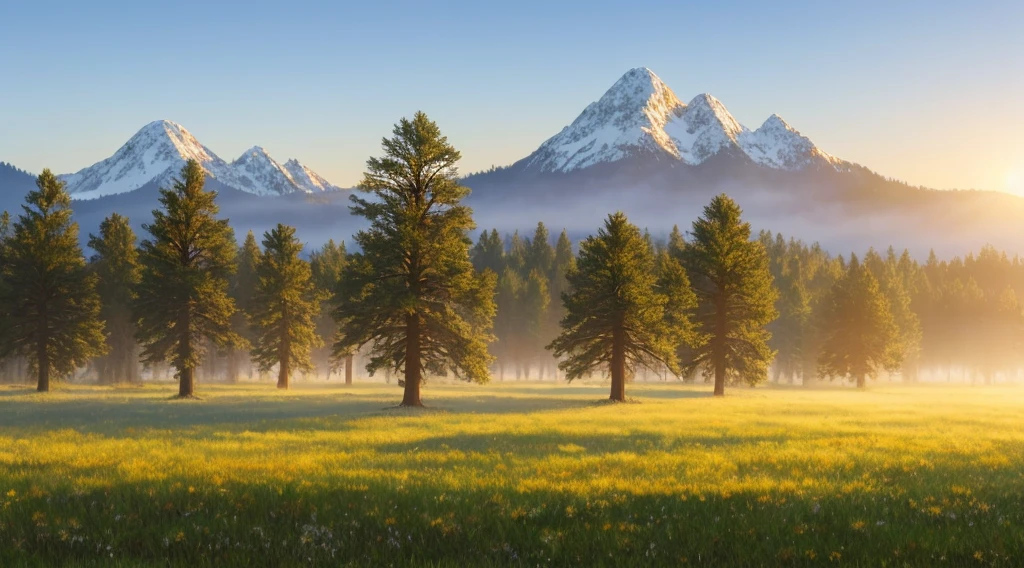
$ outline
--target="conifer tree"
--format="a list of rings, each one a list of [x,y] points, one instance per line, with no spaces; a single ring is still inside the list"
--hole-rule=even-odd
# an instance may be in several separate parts
[[[310,265],[313,281],[322,299],[320,314],[317,318],[316,332],[324,347],[314,349],[314,363],[326,368],[328,380],[336,365],[331,356],[331,347],[338,328],[330,312],[335,293],[339,285],[347,257],[345,242],[337,244],[331,239],[318,250],[310,254]],[[353,362],[354,356],[350,353],[344,356],[345,384],[352,384]]]
[[[831,378],[849,377],[855,380],[858,388],[864,388],[868,377],[873,377],[883,368],[892,371],[898,370],[901,360],[902,348],[899,341],[899,331],[890,311],[888,303],[871,271],[860,263],[856,255],[852,255],[843,277],[836,282],[821,314],[824,339],[818,361],[820,373]]]
[[[562,321],[562,333],[547,347],[558,357],[567,357],[559,365],[566,373],[567,380],[571,381],[599,369],[607,369],[611,376],[610,401],[624,401],[627,376],[640,366],[653,369],[662,363],[676,374],[680,373],[675,349],[684,339],[685,327],[673,317],[673,301],[659,286],[655,260],[639,229],[628,221],[625,215],[620,212],[609,216],[596,236],[587,237],[581,244],[576,266],[568,275],[570,291],[562,297],[567,314]]]
[[[230,294],[235,303],[236,310],[232,316],[232,330],[251,344],[255,337],[248,321],[248,314],[252,307],[252,299],[255,293],[257,284],[256,267],[260,260],[261,253],[254,234],[250,229],[236,254],[235,265],[235,271],[229,280]],[[228,381],[237,382],[240,372],[241,363],[249,355],[242,346],[231,347],[228,353]],[[252,370],[250,362],[250,379]]]
[[[483,382],[488,380],[490,330],[494,314],[494,273],[476,273],[469,257],[470,240],[467,233],[474,228],[470,209],[461,203],[470,191],[459,184],[456,164],[461,156],[423,112],[418,112],[412,120],[402,119],[393,129],[393,137],[383,139],[384,157],[369,159],[360,190],[373,195],[372,200],[353,195],[352,213],[366,218],[371,226],[354,237],[362,252],[352,255],[343,275],[334,314],[340,328],[334,351],[339,356],[367,344],[372,344],[367,370],[392,369],[404,373],[403,406],[421,406],[420,389],[425,372],[442,375],[450,373],[461,379]]]
[[[504,268],[504,245],[496,229],[492,229],[490,232],[482,231],[477,243],[472,250],[472,258],[474,266],[477,270],[481,272],[486,269],[500,275]]]
[[[229,278],[235,269],[236,242],[226,219],[217,219],[216,192],[204,190],[204,171],[197,161],[189,159],[170,189],[160,189],[162,210],[153,210],[153,223],[142,226],[152,237],[141,242],[139,259],[142,269],[134,311],[138,324],[137,336],[143,348],[141,358],[146,363],[170,362],[177,372],[180,397],[194,397],[194,372],[206,353],[205,339],[221,348],[243,346],[245,341],[232,329],[231,319],[237,308],[229,294]]]
[[[536,270],[545,278],[550,278],[554,261],[555,251],[549,241],[549,234],[547,229],[543,223],[539,222],[535,230],[533,238],[529,241],[526,253],[526,264],[525,268],[528,272]]]
[[[775,355],[767,344],[771,336],[765,327],[778,316],[775,307],[777,293],[773,285],[766,250],[760,242],[751,240],[750,224],[742,221],[740,207],[726,195],[719,195],[713,199],[693,225],[692,238],[682,250],[681,258],[697,298],[695,321],[695,340],[686,367],[688,372],[702,370],[705,377],[714,377],[714,395],[722,396],[727,381],[743,381],[752,385],[767,379],[767,367]]]
[[[126,217],[113,213],[100,224],[99,236],[91,235],[88,244],[95,252],[90,261],[90,269],[98,278],[98,291],[101,304],[101,316],[105,326],[107,354],[96,361],[100,383],[138,382],[138,348],[135,337],[136,328],[131,308],[140,276],[135,234]]]
[[[89,272],[78,239],[78,226],[72,219],[69,196],[62,182],[46,168],[37,178],[37,189],[28,193],[22,214],[10,228],[0,250],[0,301],[4,322],[0,326],[0,358],[15,355],[25,356],[37,377],[37,389],[41,392],[49,391],[51,378],[65,377],[93,357],[103,354],[105,348],[96,275]]]
[[[280,224],[263,236],[263,250],[256,268],[257,283],[249,311],[254,339],[251,355],[262,371],[268,371],[276,364],[279,370],[277,387],[283,389],[289,388],[290,373],[294,370],[310,371],[313,367],[310,355],[312,348],[322,343],[316,333],[316,322],[322,298],[313,281],[309,264],[299,257],[302,247],[293,227]]]

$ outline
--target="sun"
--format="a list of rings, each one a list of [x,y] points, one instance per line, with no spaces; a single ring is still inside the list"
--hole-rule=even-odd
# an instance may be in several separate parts
[[[1005,190],[1009,193],[1021,196],[1024,196],[1024,165],[1013,168],[1007,175]]]

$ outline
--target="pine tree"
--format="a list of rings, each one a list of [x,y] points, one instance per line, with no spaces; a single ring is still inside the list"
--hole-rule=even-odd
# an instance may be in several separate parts
[[[250,229],[247,233],[242,245],[237,251],[235,261],[235,271],[229,280],[230,295],[235,304],[236,310],[232,316],[231,323],[232,330],[243,338],[250,344],[256,339],[248,320],[248,314],[252,306],[252,299],[255,293],[258,279],[256,273],[256,268],[259,262],[261,253],[254,234]],[[230,348],[228,355],[228,381],[237,383],[240,372],[241,362],[249,356],[245,349],[239,346]],[[250,379],[252,372],[252,367],[250,362]]]
[[[367,370],[392,369],[405,373],[402,406],[421,406],[420,389],[425,372],[483,382],[488,380],[490,330],[494,314],[494,273],[476,273],[469,257],[470,240],[467,233],[474,228],[470,209],[460,203],[470,191],[459,184],[456,164],[461,156],[426,115],[419,111],[412,120],[402,119],[393,130],[394,137],[382,141],[385,157],[369,159],[360,190],[373,195],[373,200],[352,195],[352,212],[369,220],[371,226],[354,237],[362,252],[353,255],[346,267],[334,312],[340,331],[333,351],[340,356],[366,344],[372,344]]]
[[[521,327],[523,318],[519,308],[522,291],[525,285],[518,272],[510,267],[505,267],[497,281],[495,297],[496,313],[493,324],[493,330],[497,340],[491,344],[491,351],[496,358],[499,376],[503,381],[505,369],[511,364],[515,366],[517,374],[517,380],[521,375],[521,364],[523,356]]]
[[[96,275],[89,272],[78,239],[78,226],[72,219],[69,196],[63,183],[47,169],[37,177],[37,189],[28,193],[22,214],[9,230],[0,251],[0,305],[4,311],[4,322],[0,327],[0,358],[15,355],[26,356],[37,377],[37,389],[42,392],[49,391],[51,378],[65,377],[92,358],[103,354],[105,348]]]
[[[526,264],[525,269],[528,271],[537,271],[545,278],[550,278],[555,256],[555,251],[549,241],[549,234],[547,229],[543,223],[539,222],[535,230],[533,238],[529,241],[526,253]]]
[[[548,356],[544,348],[550,339],[545,337],[545,320],[550,300],[547,277],[542,274],[539,270],[533,269],[525,280],[518,303],[521,310],[522,327],[520,331],[524,345],[524,355],[527,378],[529,378],[529,362],[536,362],[538,367],[538,378],[543,380],[543,373],[544,361]]]
[[[770,334],[765,328],[777,315],[775,304],[777,293],[773,285],[766,250],[760,242],[751,240],[750,224],[742,221],[740,207],[726,195],[718,195],[704,209],[703,215],[693,223],[692,239],[683,249],[681,258],[697,298],[695,322],[695,341],[686,368],[689,373],[701,369],[706,377],[714,377],[714,395],[723,396],[726,381],[742,381],[754,385],[766,379],[768,366],[774,355],[768,345]]]
[[[152,235],[140,245],[141,278],[134,310],[138,325],[137,337],[143,348],[141,359],[147,363],[169,362],[177,371],[180,397],[194,397],[194,372],[206,353],[205,339],[219,347],[236,347],[244,345],[244,340],[232,330],[231,319],[237,308],[229,294],[229,277],[235,269],[235,243],[232,230],[225,219],[217,219],[216,192],[204,190],[204,172],[198,162],[190,159],[182,169],[180,180],[175,180],[172,189],[160,189],[162,210],[153,210],[153,222],[142,227]]]
[[[328,379],[335,368],[334,362],[331,356],[331,345],[339,329],[330,313],[347,259],[347,253],[344,241],[337,245],[332,238],[320,249],[311,253],[310,264],[313,281],[322,298],[320,314],[317,319],[317,327],[316,332],[323,342],[324,347],[314,349],[314,358],[317,365],[326,368],[326,375]],[[344,357],[346,386],[352,384],[353,362],[354,356],[350,353]]]
[[[136,328],[131,308],[140,276],[135,234],[126,217],[113,213],[100,224],[99,236],[91,235],[87,245],[97,253],[90,258],[90,269],[98,278],[98,289],[101,305],[101,317],[105,324],[107,354],[96,361],[100,383],[139,382],[138,363],[138,346],[135,339]]]
[[[477,243],[474,247],[471,254],[474,267],[479,271],[490,270],[496,274],[501,274],[504,268],[504,245],[496,229],[492,229],[490,232],[482,231]]]
[[[655,260],[639,229],[628,221],[625,215],[620,212],[609,216],[597,235],[589,237],[581,243],[576,266],[568,275],[570,291],[562,297],[567,314],[562,321],[562,333],[547,347],[558,357],[567,356],[559,365],[570,382],[598,369],[607,368],[611,376],[610,401],[624,401],[627,376],[640,366],[654,369],[659,365],[666,365],[674,374],[679,372],[676,348],[684,339],[685,328],[674,318],[672,307],[675,301],[660,288]]]
[[[257,265],[257,285],[249,310],[249,317],[254,337],[252,356],[262,372],[268,371],[276,364],[279,369],[277,388],[288,389],[291,370],[312,371],[311,349],[322,343],[316,333],[316,323],[322,298],[313,282],[310,265],[299,257],[302,247],[293,227],[278,224],[274,229],[264,234],[263,250]]]
[[[819,371],[827,377],[852,377],[860,389],[865,386],[867,377],[874,377],[882,368],[894,371],[900,367],[902,348],[899,342],[899,331],[889,309],[888,303],[871,271],[860,263],[856,255],[852,255],[844,275],[834,286],[821,314],[824,340],[819,357]]]

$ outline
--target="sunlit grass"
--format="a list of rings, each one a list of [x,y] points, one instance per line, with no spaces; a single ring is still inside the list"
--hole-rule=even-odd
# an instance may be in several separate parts
[[[426,410],[395,409],[401,390],[386,385],[304,386],[282,393],[268,385],[200,386],[200,401],[172,401],[173,386],[117,389],[66,386],[46,396],[15,388],[0,389],[0,565],[86,563],[205,565],[411,564],[752,565],[1020,565],[1024,558],[1024,388],[877,387],[869,390],[776,388],[734,389],[723,399],[711,399],[706,386],[631,384],[627,392],[642,404],[601,404],[608,387],[504,383],[485,386],[431,384],[425,392]]]

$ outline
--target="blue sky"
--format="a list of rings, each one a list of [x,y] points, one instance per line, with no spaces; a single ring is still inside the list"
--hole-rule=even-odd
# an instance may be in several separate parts
[[[573,119],[630,67],[651,67],[684,101],[703,91],[717,96],[743,124],[754,128],[775,111],[828,152],[917,185],[1024,191],[1024,2],[659,2],[647,1],[385,2],[56,2],[6,2],[0,13],[0,159],[29,170],[74,171],[109,156],[145,123],[162,118],[181,123],[221,157],[231,160],[252,145],[263,145],[279,162],[295,156],[340,186],[357,183],[367,157],[379,153],[379,141],[399,118],[424,109],[463,153],[463,172],[507,164],[527,154]]]

